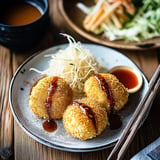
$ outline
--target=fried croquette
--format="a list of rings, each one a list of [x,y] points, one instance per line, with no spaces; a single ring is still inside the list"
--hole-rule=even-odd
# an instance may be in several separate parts
[[[63,121],[64,127],[68,133],[72,135],[72,136],[81,139],[79,140],[84,140],[91,139],[101,134],[104,130],[108,122],[107,112],[106,111],[104,107],[101,106],[103,105],[94,99],[90,98],[85,97],[87,98],[78,99],[74,101],[68,106],[63,115]]]
[[[34,114],[41,118],[58,119],[62,118],[63,113],[67,106],[68,105],[71,103],[73,95],[72,90],[69,86],[62,78],[58,77],[46,77],[41,79],[33,86],[29,98],[29,105]]]
[[[108,113],[112,112],[116,112],[122,109],[126,103],[127,103],[129,94],[127,89],[117,78],[117,77],[112,74],[106,73],[99,73],[101,74],[95,75],[91,76],[85,83],[84,87],[84,91],[87,97],[94,98],[104,105]],[[100,78],[99,80],[98,75],[100,76]]]

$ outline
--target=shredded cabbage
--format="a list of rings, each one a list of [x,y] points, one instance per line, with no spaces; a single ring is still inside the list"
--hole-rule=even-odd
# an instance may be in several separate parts
[[[112,40],[123,39],[127,41],[135,41],[137,42],[147,40],[156,37],[160,36],[160,0],[143,0],[143,4],[141,8],[138,11],[134,18],[127,22],[123,28],[124,29],[118,29],[112,26],[108,26],[104,24],[103,23],[104,35],[107,36],[112,42]]]
[[[104,30],[104,35],[106,35],[111,40],[123,39],[129,41],[134,41],[138,42],[142,41],[156,37],[160,36],[160,1],[158,0],[144,0],[142,8],[140,8],[138,12],[135,16],[133,20],[130,21],[120,30],[112,26],[108,26],[104,24],[103,25],[105,32]]]
[[[138,8],[136,13],[132,16],[123,24],[122,28],[117,28],[117,27],[113,25],[109,25],[105,23],[102,23],[100,27],[95,31],[94,30],[94,34],[99,34],[103,33],[103,36],[109,38],[110,41],[118,40],[122,40],[129,41],[138,42],[150,39],[155,37],[159,37],[160,35],[160,0],[142,0],[142,6]],[[89,13],[89,9],[93,12],[93,8],[90,8],[88,6],[88,12],[88,13],[87,13],[87,9],[83,12],[87,14]],[[99,0],[95,8],[97,8],[101,2],[105,0]],[[83,8],[81,3],[81,5],[78,5],[79,8],[83,11],[84,11],[84,7]],[[87,8],[86,5],[85,8],[86,8]]]
[[[47,70],[43,71],[38,71],[37,69],[33,68],[30,69],[33,70],[41,74],[45,74],[49,76],[58,76],[64,78],[68,83],[73,90],[74,91],[74,95],[75,97],[78,96],[83,93],[84,83],[87,78],[95,73],[97,73],[99,72],[101,67],[89,50],[83,47],[80,42],[76,42],[72,37],[66,34],[61,34],[64,36],[68,38],[69,43],[68,47],[62,50],[60,50],[55,54],[51,55],[51,58],[49,62],[49,67]]]

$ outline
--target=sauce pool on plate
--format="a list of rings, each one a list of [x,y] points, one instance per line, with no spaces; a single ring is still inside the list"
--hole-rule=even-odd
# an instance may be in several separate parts
[[[20,2],[16,4],[12,4],[6,7],[5,5],[3,8],[1,6],[1,10],[0,15],[1,13],[0,19],[0,23],[2,23],[8,25],[15,25],[13,26],[19,25],[23,25],[28,24],[36,20],[41,17],[42,14],[38,8],[31,4],[26,2]]]
[[[45,131],[49,132],[53,132],[57,129],[57,125],[55,121],[53,119],[49,119],[49,120],[44,121],[42,125]]]

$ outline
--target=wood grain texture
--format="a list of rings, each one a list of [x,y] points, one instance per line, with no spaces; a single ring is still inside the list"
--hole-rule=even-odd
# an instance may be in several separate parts
[[[154,50],[142,51],[133,51],[121,50],[119,51],[123,53],[127,56],[135,63],[136,63],[139,68],[143,71],[145,75],[148,79],[149,80],[150,80],[158,65],[159,63],[158,56],[157,52],[159,51],[156,49],[152,49]]]
[[[6,159],[11,156],[12,152],[13,138],[13,117],[10,109],[9,102],[9,89],[10,81],[12,76],[11,63],[11,58],[10,51],[4,47],[0,46],[0,154],[1,158]]]

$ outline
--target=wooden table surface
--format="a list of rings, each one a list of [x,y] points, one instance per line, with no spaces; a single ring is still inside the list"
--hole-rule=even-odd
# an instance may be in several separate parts
[[[61,32],[70,34],[77,40],[84,42],[90,42],[73,31],[68,25],[63,18],[58,7],[59,0],[49,0],[50,12],[50,25],[47,30],[45,34],[39,44],[30,50],[21,52],[15,52],[5,47],[0,45],[0,153],[2,154],[8,147],[8,155],[12,156],[8,159],[23,160],[82,160],[101,160],[106,159],[110,152],[111,152],[112,148],[102,150],[93,152],[81,153],[70,152],[62,151],[48,147],[34,140],[30,137],[22,130],[14,119],[13,119],[9,104],[9,96],[8,98],[10,81],[13,75],[17,68],[25,59],[31,55],[36,52],[58,44],[65,43],[65,41],[56,37],[57,29]],[[125,156],[125,160],[129,159],[135,154],[153,141],[160,136],[160,115],[160,92],[158,95],[154,101],[150,112],[146,120],[137,133],[127,152]],[[160,61],[160,49],[153,49],[155,50],[138,51],[118,50],[133,60],[139,67],[144,73],[149,81]],[[5,159],[5,157],[1,156],[1,159]]]

